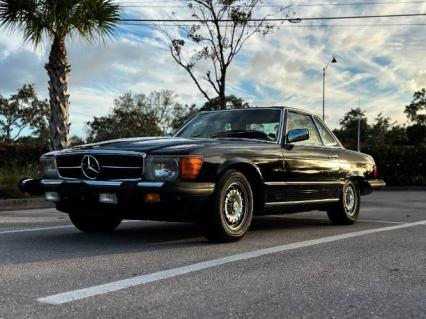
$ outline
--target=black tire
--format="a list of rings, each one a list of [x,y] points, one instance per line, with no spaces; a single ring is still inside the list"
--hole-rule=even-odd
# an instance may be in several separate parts
[[[242,238],[250,227],[253,215],[253,193],[247,178],[240,172],[236,170],[227,170],[220,178],[216,186],[204,227],[205,235],[209,240],[216,242],[229,242],[238,240]]]
[[[123,219],[121,216],[106,212],[104,215],[100,212],[86,211],[75,211],[73,212],[69,212],[69,216],[71,221],[76,228],[83,232],[92,233],[102,233],[111,232],[120,225]]]
[[[354,223],[358,220],[360,208],[360,194],[359,189],[356,182],[351,180],[347,180],[344,185],[341,193],[339,202],[334,205],[329,209],[327,211],[328,216],[332,224],[339,225],[350,225]]]

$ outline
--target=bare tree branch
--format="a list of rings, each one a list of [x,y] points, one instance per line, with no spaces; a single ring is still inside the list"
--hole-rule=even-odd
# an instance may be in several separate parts
[[[170,50],[171,54],[174,59],[179,65],[185,69],[195,83],[200,92],[201,92],[208,101],[212,100],[211,99],[208,95],[206,91],[202,89],[202,88],[197,79],[194,75],[189,66],[184,64],[178,56],[174,54],[173,49],[172,47]]]
[[[211,74],[209,70],[206,75],[206,78],[208,82],[209,82],[216,92],[218,94],[220,94],[220,88],[217,88],[216,84],[212,81],[211,76]]]
[[[234,59],[239,53],[250,38],[256,34],[265,35],[274,30],[266,22],[266,18],[274,14],[291,9],[290,5],[281,7],[274,12],[264,13],[260,6],[263,0],[187,0],[189,12],[194,19],[199,20],[199,22],[186,27],[177,25],[181,33],[185,34],[185,39],[180,36],[176,39],[168,34],[171,43],[170,48],[171,55],[178,65],[185,69],[203,96],[209,101],[213,100],[209,95],[208,90],[202,87],[206,85],[218,95],[219,109],[226,108],[226,84],[228,69]],[[210,61],[211,66],[206,66],[202,61]],[[189,40],[191,45],[186,45],[185,40]],[[183,49],[188,54],[182,54]]]

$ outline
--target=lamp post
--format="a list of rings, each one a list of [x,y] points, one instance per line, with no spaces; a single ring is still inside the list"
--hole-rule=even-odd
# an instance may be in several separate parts
[[[322,118],[324,122],[325,120],[325,81],[326,71],[330,63],[334,64],[338,63],[334,55],[332,58],[323,69],[323,113]]]

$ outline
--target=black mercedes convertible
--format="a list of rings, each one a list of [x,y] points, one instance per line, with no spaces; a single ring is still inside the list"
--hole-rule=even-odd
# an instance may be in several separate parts
[[[318,117],[300,110],[286,107],[269,107],[207,112],[202,112],[189,121],[171,137],[146,137],[115,140],[47,153],[40,158],[41,179],[24,179],[18,184],[21,191],[35,195],[43,195],[47,200],[55,203],[58,210],[68,214],[73,224],[80,230],[86,232],[101,232],[112,231],[125,219],[177,221],[189,221],[199,223],[208,239],[221,242],[240,239],[249,229],[253,216],[260,215],[296,213],[311,210],[325,211],[333,224],[347,225],[356,222],[360,211],[360,195],[370,194],[373,189],[384,187],[384,182],[378,178],[377,166],[371,156],[345,149],[334,135]]]

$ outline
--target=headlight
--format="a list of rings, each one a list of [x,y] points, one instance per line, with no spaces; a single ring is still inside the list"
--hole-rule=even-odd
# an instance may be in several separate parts
[[[173,181],[178,179],[187,180],[192,180],[197,178],[202,166],[203,160],[202,156],[174,157],[148,156],[145,168],[144,178],[147,180],[155,181]]]
[[[167,157],[148,157],[147,162],[145,168],[145,173],[144,175],[147,180],[151,180],[170,181],[177,179],[179,174],[179,163],[177,158]]]
[[[56,163],[53,157],[49,157],[47,158],[41,158],[40,161],[40,173],[43,179],[44,178],[58,178],[58,173],[56,165]]]

